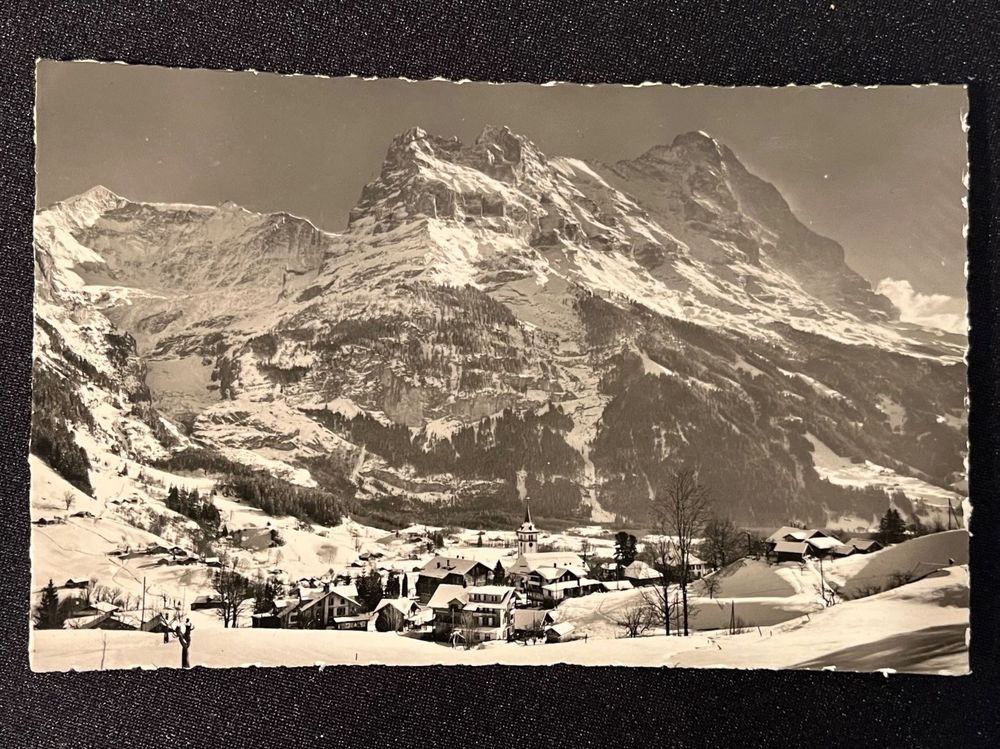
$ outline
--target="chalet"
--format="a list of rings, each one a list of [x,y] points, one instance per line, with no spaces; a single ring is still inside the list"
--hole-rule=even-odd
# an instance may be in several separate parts
[[[790,562],[803,562],[805,557],[809,555],[809,545],[804,541],[778,541],[773,546],[771,552],[777,563]]]
[[[781,541],[798,542],[824,537],[829,538],[834,538],[831,534],[821,530],[813,529],[803,529],[791,526],[785,526],[778,529],[765,539],[765,544],[769,547],[769,551],[773,549],[773,545]]]
[[[167,547],[161,544],[154,543],[149,545],[145,548],[145,553],[148,555],[153,555],[166,554],[170,553],[170,549]]]
[[[546,626],[554,622],[551,610],[535,608],[515,608],[513,612],[513,624],[515,637],[541,637]]]
[[[71,517],[86,518],[93,518],[96,516],[92,512],[85,510],[81,510],[72,514]]]
[[[393,631],[400,631],[412,627],[416,621],[420,612],[420,608],[413,600],[406,598],[383,598],[374,609],[372,619],[372,625],[376,631],[382,632]]]
[[[221,560],[217,557],[209,557],[204,559],[204,563],[209,567],[216,568],[221,568],[222,566]]]
[[[647,563],[639,560],[635,560],[630,564],[623,568],[623,580],[627,581],[634,587],[640,587],[650,585],[661,584],[663,581],[663,575]]]
[[[839,544],[839,545],[832,547],[829,552],[831,557],[844,557],[859,553],[858,549],[853,546],[844,544]]]
[[[168,625],[165,618],[162,614],[151,611],[121,611],[116,607],[112,606],[103,610],[78,616],[67,618],[62,626],[68,629],[92,629],[137,631],[161,633],[167,630]]]
[[[224,606],[224,602],[221,596],[211,594],[198,596],[191,602],[190,609],[193,610],[219,609]]]
[[[628,580],[622,579],[624,580],[606,580],[601,583],[601,589],[605,592],[609,592],[623,590],[630,590],[635,586]]]
[[[852,538],[844,544],[850,546],[856,549],[859,553],[867,554],[884,548],[880,542],[874,539]]]
[[[809,538],[804,541],[810,548],[810,555],[818,558],[828,556],[835,547],[841,546],[839,539],[829,536],[824,535]]]
[[[577,577],[573,576],[558,580],[541,586],[542,602],[546,604],[556,605],[565,599],[587,595],[601,590],[602,583],[598,580],[586,577]]]
[[[166,618],[163,614],[149,611],[135,610],[131,611],[117,611],[96,628],[103,629],[115,629],[162,633],[168,630],[168,624]]]
[[[298,600],[276,602],[275,614],[280,628],[319,629],[367,629],[370,617],[358,599],[358,592],[355,585],[333,586],[328,584],[319,590],[300,588]]]
[[[436,634],[469,644],[492,640],[507,640],[512,638],[514,630],[513,619],[514,588],[506,586],[487,585],[465,587],[460,585],[440,584],[434,592],[428,604],[434,613],[433,627]]]
[[[464,587],[469,587],[487,584],[493,581],[493,569],[480,561],[458,557],[435,556],[422,567],[417,580],[416,589],[420,601],[425,603],[429,601],[439,585],[456,585]]]
[[[544,629],[545,638],[548,643],[563,642],[569,640],[572,633],[575,629],[574,625],[568,622],[552,624]]]
[[[90,583],[89,578],[81,578],[71,578],[66,581],[63,587],[70,589],[85,589],[89,587]]]

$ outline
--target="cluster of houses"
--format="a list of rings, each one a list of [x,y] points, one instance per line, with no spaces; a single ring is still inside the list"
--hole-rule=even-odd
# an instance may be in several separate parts
[[[384,598],[370,613],[365,610],[354,583],[338,584],[339,580],[300,580],[292,596],[277,600],[272,611],[252,615],[254,627],[348,629],[388,631],[428,627],[435,637],[469,645],[491,640],[508,640],[518,636],[535,636],[558,642],[571,636],[572,625],[554,622],[551,609],[567,598],[660,583],[663,577],[648,565],[638,560],[626,566],[607,564],[592,572],[577,553],[561,551],[539,552],[539,534],[527,507],[523,522],[516,532],[517,558],[505,568],[498,556],[495,564],[462,556],[435,555],[419,569],[415,585],[408,588],[413,597]]]
[[[785,526],[772,533],[765,541],[768,558],[778,563],[787,562],[802,562],[807,558],[824,558],[828,557],[839,558],[856,554],[867,554],[884,547],[875,539],[852,538],[845,542],[822,530],[800,528]]]
[[[124,546],[112,551],[110,555],[125,560],[140,557],[158,557],[155,564],[159,566],[172,565],[184,565],[203,564],[209,567],[217,568],[221,567],[221,560],[217,557],[203,557],[191,551],[179,546],[169,546],[158,543],[152,543],[143,548],[133,549],[129,546]]]
[[[125,610],[111,602],[102,601],[85,604],[64,621],[63,627],[69,629],[85,629],[126,630],[163,633],[169,628],[168,619],[164,614],[151,609]]]

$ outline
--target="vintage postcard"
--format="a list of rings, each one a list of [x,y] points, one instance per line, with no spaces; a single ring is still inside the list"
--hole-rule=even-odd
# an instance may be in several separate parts
[[[960,674],[968,671],[967,409],[965,263],[966,90],[949,86],[733,88],[335,79],[44,60],[38,64],[32,472],[31,663],[35,670],[382,664],[547,664],[818,669]]]

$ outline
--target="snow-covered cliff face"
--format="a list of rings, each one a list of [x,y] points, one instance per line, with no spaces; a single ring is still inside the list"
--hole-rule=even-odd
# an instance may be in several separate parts
[[[839,454],[943,487],[962,469],[965,378],[962,339],[897,323],[890,304],[845,264],[842,247],[804,227],[775,188],[748,172],[729,149],[702,133],[688,133],[633,160],[609,166],[547,156],[509,129],[488,127],[471,146],[411,129],[391,142],[379,178],[365,187],[343,234],[331,235],[287,214],[258,215],[236,208],[138,204],[99,188],[39,213],[36,220],[39,315],[64,318],[70,308],[96,325],[116,326],[134,336],[155,407],[205,442],[293,464],[327,450],[340,456],[373,501],[396,494],[410,499],[421,475],[469,500],[467,488],[488,486],[499,503],[530,494],[557,514],[604,510],[639,518],[651,487],[677,462],[709,462],[712,487],[735,516],[764,521],[871,512],[874,497],[823,481],[832,474],[813,458],[813,439]]]

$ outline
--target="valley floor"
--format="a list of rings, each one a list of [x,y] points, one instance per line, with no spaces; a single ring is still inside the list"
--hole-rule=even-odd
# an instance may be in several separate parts
[[[454,648],[410,636],[387,633],[335,631],[195,628],[191,652],[192,665],[213,667],[349,665],[551,665],[555,664],[645,666],[835,669],[845,671],[893,670],[920,673],[960,675],[967,672],[968,574],[965,566],[942,569],[922,580],[870,597],[848,602],[773,626],[733,635],[702,631],[687,637],[657,635],[634,638],[589,637],[564,643],[546,644],[494,643],[475,649]],[[32,632],[31,661],[35,671],[86,670],[179,666],[180,650],[177,642],[163,643],[161,635],[135,632],[57,630]]]

